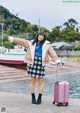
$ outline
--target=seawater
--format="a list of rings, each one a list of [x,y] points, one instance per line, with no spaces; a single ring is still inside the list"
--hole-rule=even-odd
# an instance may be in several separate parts
[[[57,80],[61,81],[62,80],[69,82],[69,97],[74,98],[79,98],[80,100],[80,72],[76,72],[74,73],[75,72],[71,73],[65,74],[67,73],[63,74],[57,74],[59,75],[54,74],[46,75],[44,81],[44,86],[45,86],[44,90],[43,95],[48,96],[53,96],[54,92],[54,85]],[[6,92],[19,93],[28,94],[29,96],[30,92],[30,86],[29,88],[30,84],[30,80],[25,80],[27,81],[21,81],[6,83],[0,84],[0,91],[3,92],[1,91]],[[39,88],[39,87],[37,82],[35,86],[36,88],[36,94],[38,94]]]

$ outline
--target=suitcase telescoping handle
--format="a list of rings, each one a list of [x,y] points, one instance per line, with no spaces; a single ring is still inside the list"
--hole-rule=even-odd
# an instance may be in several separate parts
[[[59,68],[65,64],[61,62],[60,64],[56,64],[56,83],[60,82],[62,80],[59,80],[59,76],[58,78],[59,72]]]

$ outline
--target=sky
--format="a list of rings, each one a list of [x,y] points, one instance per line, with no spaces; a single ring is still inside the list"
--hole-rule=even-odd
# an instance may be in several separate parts
[[[40,20],[40,26],[43,27],[48,28],[46,29],[52,30],[53,27],[63,25],[64,22],[71,18],[77,19],[76,20],[79,24],[80,22],[80,0],[0,0],[0,5],[1,5],[6,8],[12,13],[16,15],[17,13],[18,15],[18,17],[25,20],[30,23],[33,24],[39,25],[39,18]],[[69,2],[66,2],[67,1]],[[76,2],[77,1],[79,2]]]

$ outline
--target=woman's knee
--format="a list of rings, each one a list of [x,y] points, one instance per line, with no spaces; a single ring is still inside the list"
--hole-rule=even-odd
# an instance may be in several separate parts
[[[36,79],[36,77],[31,77],[31,85],[35,85]]]
[[[38,82],[40,86],[44,86],[44,79],[40,77],[38,78]]]

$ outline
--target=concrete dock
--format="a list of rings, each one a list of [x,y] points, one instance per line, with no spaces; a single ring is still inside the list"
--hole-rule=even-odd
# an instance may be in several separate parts
[[[80,99],[71,99],[70,97],[69,101],[69,105],[66,107],[67,106],[58,107],[52,103],[53,101],[53,97],[45,97],[43,94],[42,100],[42,104],[39,105],[31,104],[31,96],[29,95],[24,94],[8,93],[4,92],[0,92],[0,109],[2,109],[3,109],[3,112],[1,112],[1,110],[0,111],[0,113],[76,113],[80,113]]]

